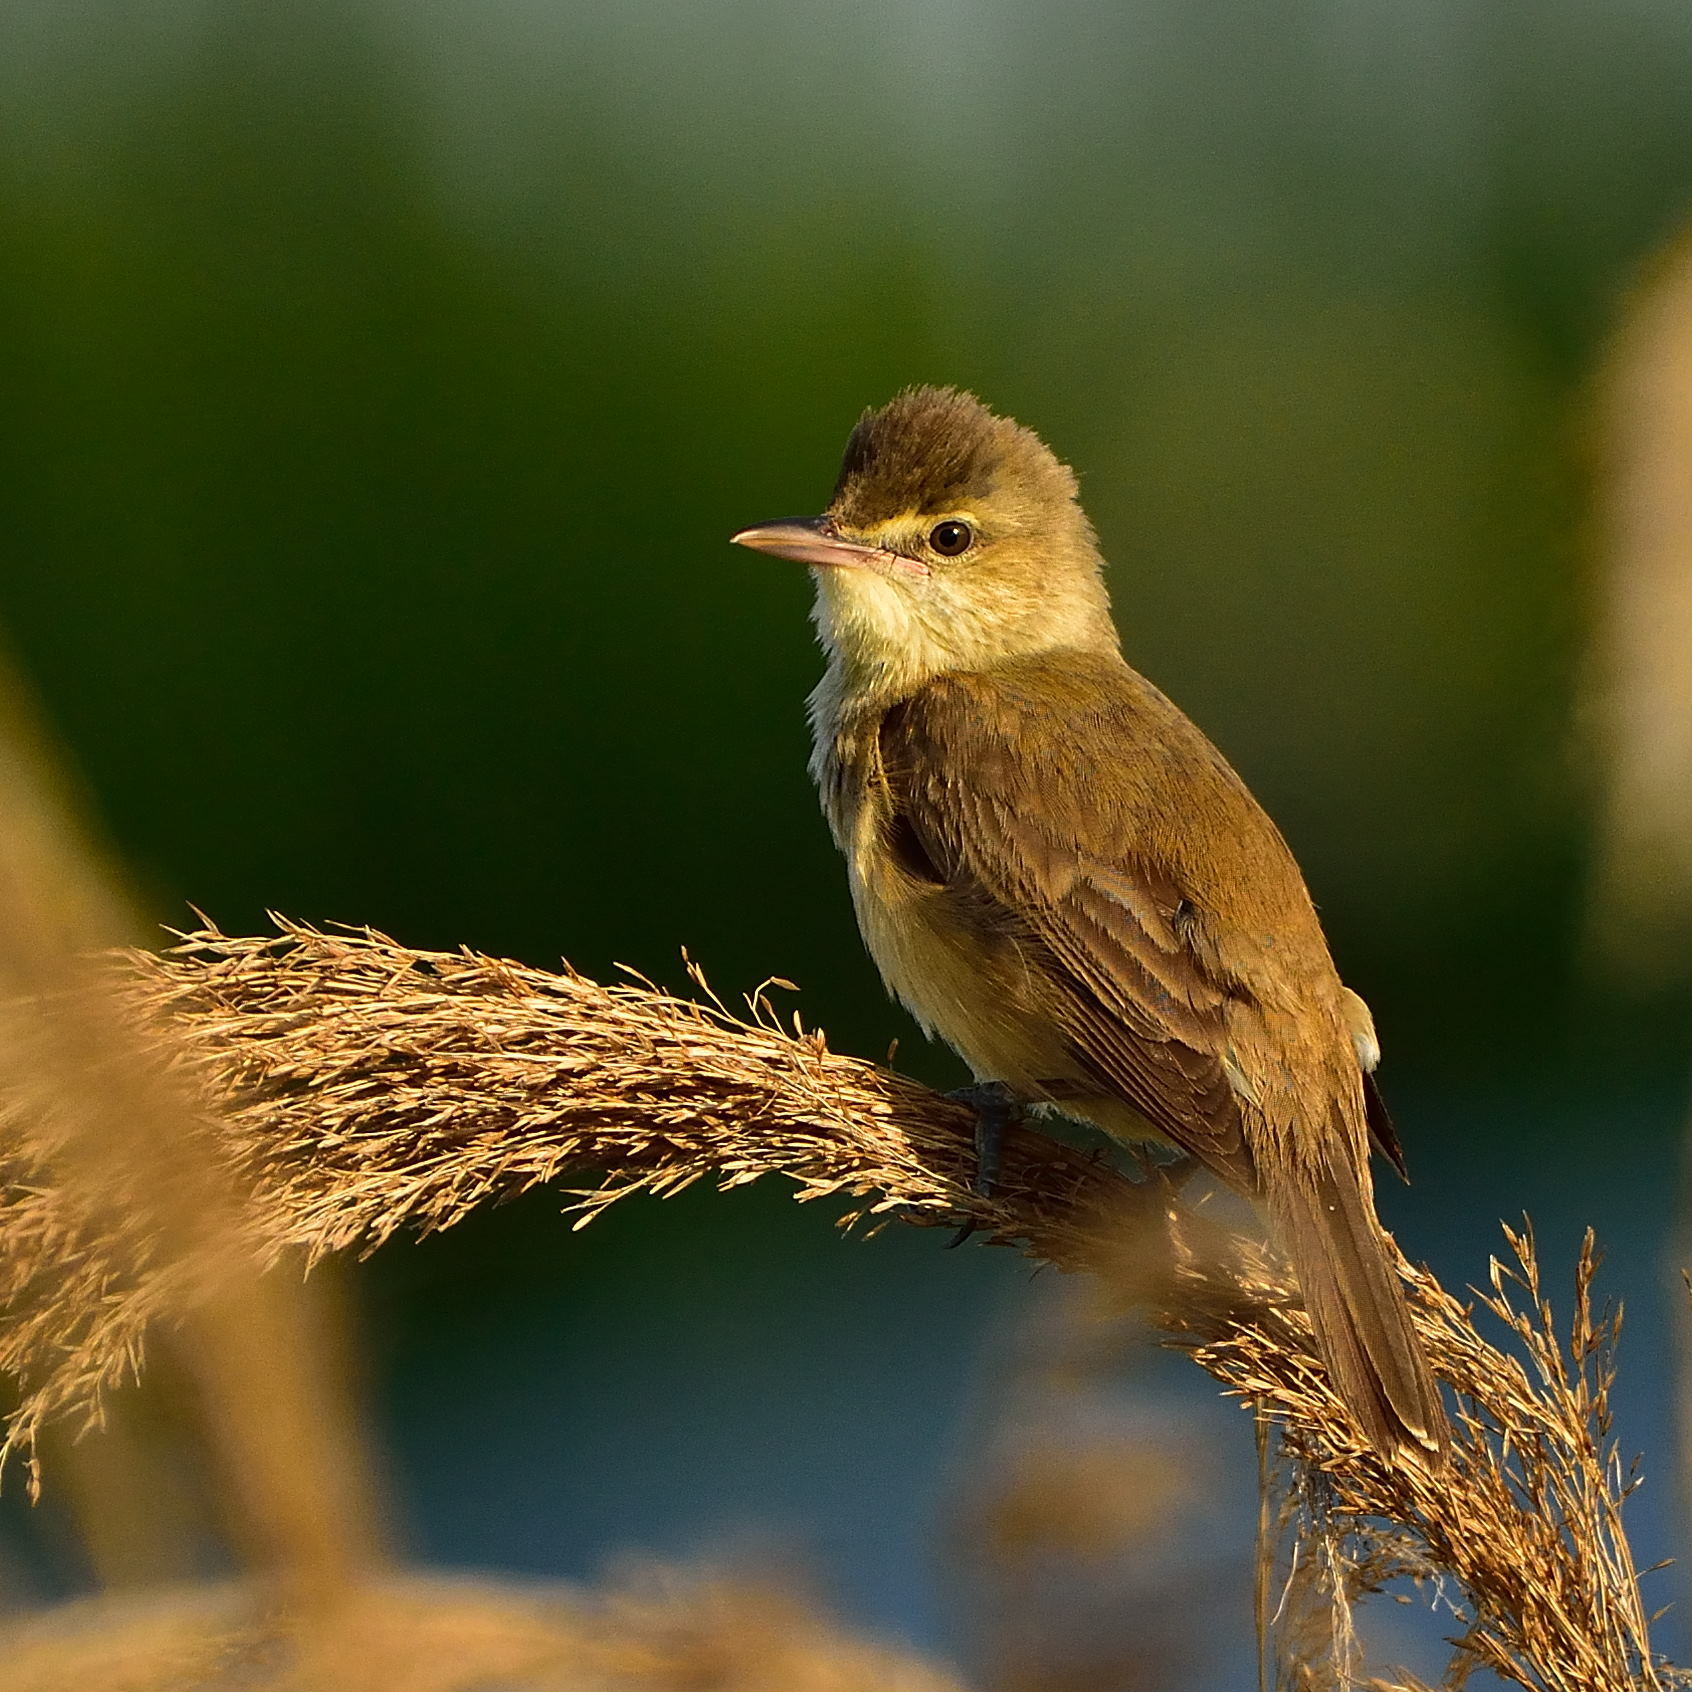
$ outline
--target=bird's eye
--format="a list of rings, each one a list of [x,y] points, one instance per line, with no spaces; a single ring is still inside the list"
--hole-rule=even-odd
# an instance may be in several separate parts
[[[952,557],[959,556],[970,548],[975,538],[974,532],[969,524],[954,519],[938,523],[929,534],[928,543],[933,551],[943,556]]]

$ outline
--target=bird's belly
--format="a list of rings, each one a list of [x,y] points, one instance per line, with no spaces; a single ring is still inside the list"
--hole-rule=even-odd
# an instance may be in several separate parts
[[[1016,939],[972,922],[949,891],[921,885],[890,869],[852,875],[854,902],[865,943],[891,993],[906,1005],[926,1031],[952,1045],[979,1079],[1000,1080],[1037,1094],[1042,1082],[1078,1078],[1081,1072],[1039,995],[1038,983]]]
[[[1056,1023],[1046,990],[1015,937],[982,928],[948,891],[918,884],[889,866],[873,863],[853,866],[852,891],[861,933],[889,991],[909,1009],[926,1033],[952,1046],[979,1080],[1003,1081],[1027,1098],[1048,1100],[1064,1115],[1090,1124],[1127,1143],[1168,1142],[1126,1099],[1099,1091],[1097,1079],[1078,1061]]]

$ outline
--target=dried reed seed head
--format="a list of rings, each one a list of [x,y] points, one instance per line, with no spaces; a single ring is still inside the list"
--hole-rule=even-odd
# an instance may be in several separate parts
[[[1164,1263],[1152,1319],[1224,1387],[1278,1426],[1287,1461],[1321,1482],[1330,1529],[1308,1530],[1329,1561],[1331,1605],[1347,1606],[1387,1564],[1371,1524],[1396,1524],[1403,1567],[1440,1571],[1464,1597],[1463,1655],[1540,1692],[1601,1692],[1662,1685],[1619,1512],[1627,1487],[1606,1444],[1612,1325],[1591,1309],[1592,1251],[1583,1255],[1569,1335],[1552,1324],[1529,1234],[1517,1235],[1477,1313],[1501,1325],[1518,1356],[1482,1337],[1474,1312],[1403,1263],[1419,1333],[1439,1375],[1457,1394],[1456,1441],[1442,1477],[1370,1450],[1327,1384],[1289,1271],[1270,1251],[1193,1213],[1157,1180],[1136,1186],[1084,1154],[1025,1133],[1012,1143],[1003,1187],[990,1201],[974,1196],[970,1114],[912,1082],[829,1050],[820,1036],[782,1027],[763,1000],[742,1015],[636,984],[609,986],[472,955],[417,953],[376,934],[327,934],[285,923],[274,937],[245,939],[196,932],[169,956],[130,955],[120,967],[133,1011],[207,1100],[226,1161],[249,1187],[245,1234],[259,1259],[370,1249],[397,1231],[446,1227],[478,1205],[546,1182],[562,1187],[581,1222],[627,1195],[672,1193],[701,1178],[729,1185],[778,1174],[801,1200],[849,1198],[848,1217],[873,1228],[893,1218],[949,1227],[968,1217],[995,1239],[1067,1268],[1121,1269],[1124,1236],[1155,1234]],[[11,1441],[25,1447],[45,1417],[91,1413],[102,1391],[136,1365],[147,1329],[192,1293],[167,1267],[131,1264],[62,1193],[41,1184],[26,1143],[12,1148],[0,1233],[0,1364],[23,1384]]]

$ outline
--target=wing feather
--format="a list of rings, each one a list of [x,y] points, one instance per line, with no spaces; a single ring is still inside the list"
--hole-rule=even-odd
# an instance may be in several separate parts
[[[1080,794],[1063,771],[1043,787],[1027,763],[1018,724],[980,710],[982,701],[952,698],[959,689],[942,685],[886,715],[880,738],[883,770],[901,827],[910,829],[947,883],[1041,952],[1042,975],[1055,991],[1053,1014],[1074,1056],[1107,1092],[1125,1099],[1169,1139],[1249,1191],[1256,1186],[1255,1168],[1230,1073],[1229,1005],[1239,988],[1204,957],[1180,919],[1195,903],[1179,874],[1157,854],[1144,818],[1099,792]],[[1099,757],[1120,765],[1144,730],[1125,699],[1120,710],[1086,725],[1099,744],[1069,742],[1068,770],[1097,769]]]
[[[1397,1146],[1382,1108],[1365,1104],[1362,1067],[1376,1051],[1366,1009],[1340,985],[1301,877],[1278,833],[1210,744],[1162,696],[1109,657],[1067,654],[1036,677],[986,674],[944,677],[883,716],[877,747],[892,814],[942,881],[936,892],[1023,949],[1050,1019],[1088,1083],[1129,1103],[1162,1134],[1265,1204],[1299,1272],[1320,1351],[1341,1394],[1382,1451],[1407,1445],[1438,1461],[1448,1441],[1444,1414],[1373,1212],[1366,1150],[1369,1125],[1391,1156]]]

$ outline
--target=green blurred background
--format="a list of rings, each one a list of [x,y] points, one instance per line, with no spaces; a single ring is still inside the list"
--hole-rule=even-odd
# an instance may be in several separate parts
[[[1692,202],[1692,12],[1670,0],[1589,1],[895,0],[851,7],[716,0],[7,0],[0,28],[0,615],[155,913],[176,922],[190,900],[232,931],[278,911],[607,973],[618,961],[675,984],[684,944],[728,996],[780,973],[839,1046],[957,1079],[879,993],[806,779],[802,698],[817,674],[804,572],[727,548],[734,527],[820,506],[856,412],[910,380],[959,382],[1040,430],[1077,468],[1107,551],[1129,655],[1207,727],[1282,823],[1308,870],[1346,976],[1374,1003],[1417,1187],[1387,1198],[1408,1247],[1460,1281],[1482,1275],[1494,1218],[1532,1205],[1559,1263],[1588,1219],[1608,1233],[1635,1317],[1621,1433],[1659,1477],[1639,1525],[1647,1562],[1673,1538],[1663,1239],[1677,1166],[1685,1004],[1595,987],[1579,950],[1587,822],[1572,728],[1588,601],[1582,478],[1587,383],[1625,285]],[[957,1625],[933,1553],[950,1481],[993,1418],[1006,1341],[1048,1295],[996,1252],[944,1253],[929,1235],[843,1246],[820,1215],[758,1193],[637,1208],[572,1237],[546,1195],[379,1259],[363,1278],[376,1400],[412,1545],[437,1560],[578,1575],[621,1549],[759,1548],[808,1561],[850,1614],[932,1643]],[[1218,1437],[1250,1480],[1245,1421],[1218,1410]],[[57,1540],[38,1561],[48,1591],[80,1578]]]

